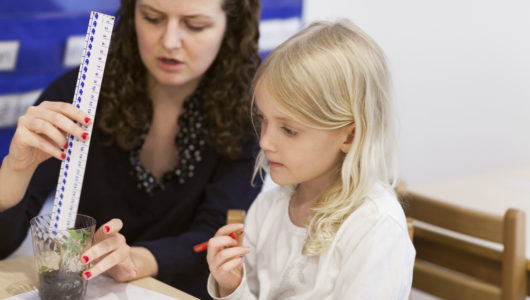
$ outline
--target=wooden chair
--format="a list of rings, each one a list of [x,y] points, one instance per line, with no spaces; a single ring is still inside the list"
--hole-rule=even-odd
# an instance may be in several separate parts
[[[408,217],[406,218],[408,233],[410,238],[413,242],[414,230],[413,219]]]
[[[488,214],[435,200],[398,187],[396,191],[403,204],[407,217],[414,219],[413,240],[417,253],[414,269],[413,287],[424,292],[446,299],[479,299],[483,300],[496,299],[525,299],[525,295],[530,292],[526,285],[530,283],[530,279],[526,278],[529,268],[525,256],[525,213],[519,210],[509,208],[503,217]],[[477,238],[499,244],[503,250],[496,250],[470,237]]]
[[[527,281],[526,285],[527,289],[527,296],[530,296],[530,260],[527,260],[527,276],[526,274]]]

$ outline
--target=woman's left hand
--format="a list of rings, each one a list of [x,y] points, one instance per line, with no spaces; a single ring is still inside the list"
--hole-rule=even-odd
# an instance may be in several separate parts
[[[122,282],[131,280],[137,278],[137,270],[132,257],[131,247],[127,244],[124,236],[119,232],[123,226],[121,219],[112,219],[97,230],[94,236],[93,246],[86,251],[81,256],[81,262],[85,264],[91,262],[96,262],[91,268],[83,272],[82,276],[86,279],[90,279],[106,271],[112,277],[116,280]]]

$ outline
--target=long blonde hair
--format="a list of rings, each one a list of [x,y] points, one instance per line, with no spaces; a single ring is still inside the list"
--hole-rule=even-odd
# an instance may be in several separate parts
[[[284,112],[290,112],[290,116],[299,121],[310,120],[312,128],[317,124],[319,129],[336,129],[355,123],[354,136],[351,148],[345,156],[337,179],[330,188],[321,195],[311,213],[311,217],[308,227],[308,235],[302,253],[309,256],[318,256],[327,248],[346,219],[374,189],[376,184],[381,184],[391,190],[395,183],[397,169],[394,127],[395,117],[391,96],[391,80],[383,52],[375,42],[359,28],[347,20],[342,20],[334,23],[326,22],[316,22],[292,37],[272,51],[257,71],[254,81],[254,87],[263,84]],[[267,162],[262,150],[256,163],[255,174],[267,169]]]

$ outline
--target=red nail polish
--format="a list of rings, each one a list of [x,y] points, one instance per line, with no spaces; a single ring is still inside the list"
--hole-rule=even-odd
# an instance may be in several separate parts
[[[68,147],[68,142],[64,144],[66,145],[63,146],[63,149],[67,149]]]
[[[110,227],[108,226],[104,226],[105,231],[108,233],[110,231]]]
[[[82,134],[82,139],[85,140],[87,139],[88,135],[88,133],[86,132]]]
[[[61,157],[63,160],[66,158],[66,154],[64,153],[63,154],[62,152]]]
[[[88,263],[89,259],[87,256],[83,256],[82,259],[82,260],[84,264]]]
[[[91,119],[88,117],[87,116],[84,120],[87,125],[89,123]]]
[[[230,233],[229,236],[235,240],[237,240],[237,236],[233,233]]]
[[[86,279],[88,279],[92,276],[90,272],[88,271],[83,273],[85,274],[84,275]]]

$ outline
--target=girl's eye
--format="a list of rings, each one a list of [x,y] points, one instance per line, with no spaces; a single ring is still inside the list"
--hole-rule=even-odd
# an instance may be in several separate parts
[[[290,136],[294,136],[297,135],[297,132],[293,130],[289,129],[289,128],[284,126],[283,128],[282,126],[282,129],[286,134]]]

